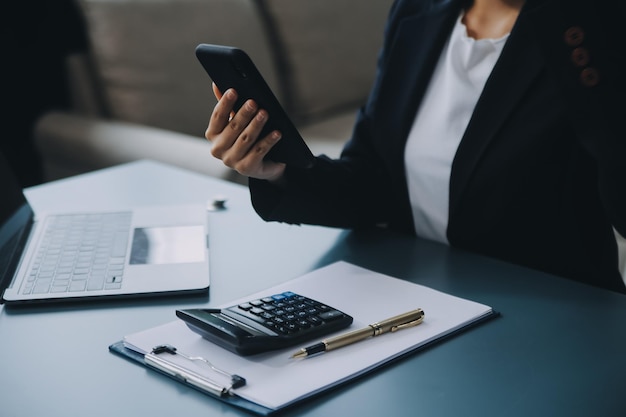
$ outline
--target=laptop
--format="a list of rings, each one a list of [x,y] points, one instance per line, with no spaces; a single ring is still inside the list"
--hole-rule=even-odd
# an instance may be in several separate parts
[[[110,299],[124,297],[161,296],[166,295],[207,292],[209,285],[209,263],[206,206],[200,205],[135,207],[131,209],[101,212],[34,213],[4,156],[0,153],[0,284],[1,302],[7,306],[43,303]]]

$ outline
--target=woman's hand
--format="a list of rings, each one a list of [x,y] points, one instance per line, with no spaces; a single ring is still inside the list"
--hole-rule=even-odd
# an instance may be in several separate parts
[[[210,119],[205,136],[212,144],[211,154],[221,160],[227,166],[246,176],[275,182],[281,179],[285,169],[285,164],[263,159],[270,150],[281,138],[280,132],[276,131],[271,132],[263,138],[258,137],[269,116],[265,110],[259,108],[253,100],[246,101],[239,111],[235,113],[233,109],[237,98],[237,92],[230,88],[223,95],[213,83],[213,90],[218,100]]]

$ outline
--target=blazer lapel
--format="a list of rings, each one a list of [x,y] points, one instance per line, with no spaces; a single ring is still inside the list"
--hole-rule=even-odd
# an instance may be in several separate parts
[[[511,112],[515,111],[515,106],[526,92],[530,89],[533,81],[540,73],[544,63],[540,53],[533,44],[532,35],[526,15],[521,14],[486,84],[453,161],[450,183],[450,211],[451,215],[459,203],[476,167],[485,151]]]

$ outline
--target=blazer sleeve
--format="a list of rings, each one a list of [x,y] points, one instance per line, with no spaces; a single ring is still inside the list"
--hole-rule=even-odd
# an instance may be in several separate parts
[[[614,226],[622,235],[626,235],[626,176],[624,168],[626,161],[626,62],[626,45],[624,41],[623,28],[626,17],[626,6],[623,2],[612,0],[554,0],[545,2],[537,11],[536,34],[540,39],[549,68],[562,86],[569,105],[569,115],[577,133],[577,139],[597,163],[598,177],[598,190],[607,214]]]
[[[362,108],[357,116],[352,136],[347,142],[339,159],[331,159],[323,155],[316,157],[313,167],[306,169],[287,166],[285,174],[285,180],[281,186],[275,186],[266,181],[250,178],[249,183],[253,207],[264,220],[284,222],[294,224],[304,223],[346,228],[368,227],[388,222],[390,215],[390,202],[395,198],[389,188],[390,176],[373,143],[370,114],[373,110],[373,103],[378,79],[385,62],[385,53],[387,49],[384,45],[378,58],[377,76],[367,104]],[[403,13],[402,4],[408,4],[412,2],[396,1],[392,7],[385,31],[385,44],[388,43],[397,21]]]
[[[372,226],[387,221],[387,202],[391,197],[385,184],[388,182],[387,175],[375,152],[368,148],[367,132],[363,136],[355,133],[346,148],[350,147],[349,156],[344,148],[341,159],[333,160],[323,155],[316,157],[314,165],[309,169],[301,169],[287,165],[284,182],[278,187],[266,181],[250,178],[249,183],[253,207],[258,214],[266,221],[276,221],[294,224],[312,224],[345,228],[356,228]],[[361,111],[355,131],[367,131],[365,117]]]

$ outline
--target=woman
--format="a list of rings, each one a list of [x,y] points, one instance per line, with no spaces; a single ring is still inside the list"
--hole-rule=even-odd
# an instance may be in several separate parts
[[[621,167],[626,159],[626,133],[623,126],[626,54],[617,31],[626,15],[623,3],[607,0],[399,0],[392,6],[375,84],[339,160],[318,157],[313,168],[303,170],[262,159],[269,149],[280,139],[280,131],[254,142],[269,115],[250,101],[230,119],[236,92],[227,91],[215,108],[206,133],[214,155],[249,178],[254,207],[265,220],[354,228],[384,224],[391,228],[433,239],[458,247],[613,290],[626,292],[617,267],[617,251],[613,227],[626,236],[626,175]]]

